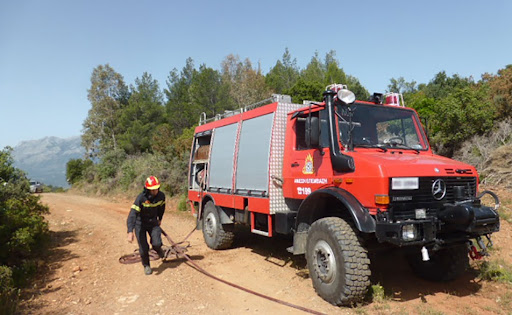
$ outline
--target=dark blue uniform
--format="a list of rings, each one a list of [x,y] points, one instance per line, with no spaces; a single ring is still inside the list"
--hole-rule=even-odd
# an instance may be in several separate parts
[[[143,266],[149,266],[149,247],[147,239],[147,234],[151,235],[150,236],[152,246],[160,255],[162,246],[161,231],[159,224],[163,217],[165,210],[165,194],[159,190],[158,194],[154,197],[152,197],[149,191],[146,190],[138,196],[131,208],[127,221],[128,234],[135,229],[135,233],[138,243]]]

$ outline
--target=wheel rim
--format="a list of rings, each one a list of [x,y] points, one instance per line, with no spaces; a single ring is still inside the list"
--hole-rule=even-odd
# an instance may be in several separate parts
[[[313,256],[314,268],[315,272],[320,279],[325,283],[332,283],[336,277],[336,262],[333,250],[328,243],[323,240],[319,240],[316,244],[313,251]]]
[[[209,213],[206,218],[205,221],[205,231],[206,235],[210,238],[214,238],[215,236],[216,226],[217,224],[215,216],[213,213]]]

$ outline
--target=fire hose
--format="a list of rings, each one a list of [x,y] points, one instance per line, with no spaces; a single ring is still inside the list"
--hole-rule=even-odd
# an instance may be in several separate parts
[[[220,278],[210,273],[201,267],[191,259],[189,255],[186,254],[187,248],[190,247],[190,243],[186,241],[195,230],[195,227],[181,242],[175,243],[166,232],[162,228],[162,233],[171,245],[164,248],[164,259],[170,255],[174,255],[178,258],[185,258],[194,269],[211,278],[235,288],[271,301],[287,306],[312,314],[325,315],[323,313],[300,306],[274,298],[264,294],[256,292]],[[125,255],[119,258],[119,262],[125,264],[130,264],[140,262],[141,258],[137,249],[134,253]],[[150,252],[150,260],[156,260],[160,258],[156,251],[152,250]]]
[[[178,243],[174,243],[168,234],[162,229],[161,230],[162,233],[167,239],[172,246],[163,246],[164,256],[162,259],[165,259],[172,255],[174,255],[178,258],[182,257],[187,250],[190,245],[188,241],[186,241],[195,230],[195,227],[182,241]],[[131,264],[141,262],[141,257],[137,248],[133,253],[124,255],[119,258],[119,262],[123,264]],[[155,250],[151,249],[149,252],[149,258],[153,261],[161,258]],[[184,247],[183,244],[187,244]]]

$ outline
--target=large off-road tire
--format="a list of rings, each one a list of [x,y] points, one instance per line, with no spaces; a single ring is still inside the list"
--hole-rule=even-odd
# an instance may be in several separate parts
[[[206,203],[204,210],[202,229],[204,239],[208,247],[216,250],[221,249],[225,249],[230,248],[233,242],[234,238],[233,228],[233,224],[225,225],[221,224],[221,223],[217,207],[215,206],[213,202],[210,201]]]
[[[361,244],[354,229],[343,219],[335,217],[327,217],[314,222],[309,230],[307,240],[306,257],[310,275],[317,294],[327,301],[335,305],[350,305],[363,299],[370,284],[370,278],[371,272],[369,266],[370,262],[367,251]]]
[[[444,282],[453,280],[459,277],[463,273],[465,272],[469,265],[469,260],[467,246],[464,244],[445,248],[433,252],[429,252],[430,260],[428,261],[423,261],[421,253],[419,249],[415,252],[407,255],[408,262],[415,274],[424,279],[434,281]]]

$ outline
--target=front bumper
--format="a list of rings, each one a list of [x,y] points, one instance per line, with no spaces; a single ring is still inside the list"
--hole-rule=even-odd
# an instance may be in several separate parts
[[[421,245],[431,243],[451,243],[469,240],[476,237],[493,233],[499,231],[500,224],[498,213],[492,208],[480,205],[478,202],[465,202],[452,205],[447,205],[433,216],[422,219],[410,219],[395,221],[384,215],[377,215],[376,222],[376,236],[378,241],[382,243],[386,242],[399,246]],[[405,231],[414,231],[414,237],[411,237],[412,234]]]

